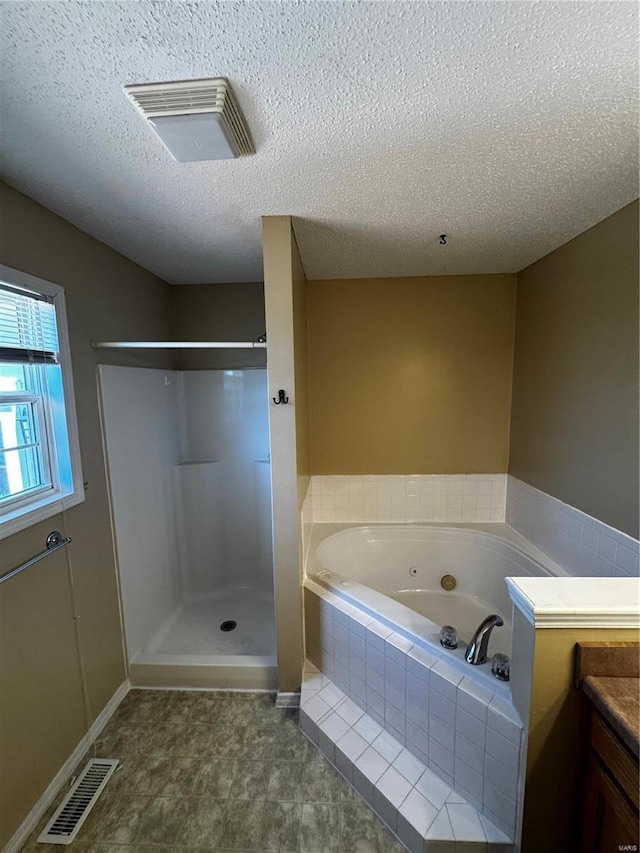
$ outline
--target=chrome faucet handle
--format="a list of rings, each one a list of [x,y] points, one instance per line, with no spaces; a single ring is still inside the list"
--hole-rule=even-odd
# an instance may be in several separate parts
[[[495,653],[492,658],[492,674],[501,681],[510,681],[510,660],[507,655],[500,653]]]
[[[457,630],[452,626],[446,625],[441,628],[439,636],[440,636],[440,644],[445,648],[453,650],[458,647],[458,635]]]

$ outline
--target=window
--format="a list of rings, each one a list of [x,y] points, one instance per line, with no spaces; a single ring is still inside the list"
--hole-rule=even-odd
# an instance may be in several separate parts
[[[0,265],[0,539],[84,500],[63,289],[59,286]]]

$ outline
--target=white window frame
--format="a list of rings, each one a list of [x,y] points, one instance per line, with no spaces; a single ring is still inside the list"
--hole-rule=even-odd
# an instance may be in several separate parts
[[[22,493],[0,507],[0,540],[57,514],[84,501],[84,491],[69,339],[64,287],[0,264],[0,280],[10,286],[52,298],[55,312],[59,346],[58,354],[62,377],[67,433],[72,473],[72,486],[65,491],[58,480],[57,458],[52,416],[46,411],[43,422],[39,426],[41,433],[40,440],[48,455],[52,487],[35,489],[30,493]],[[47,395],[43,393],[44,408],[48,408]],[[25,395],[18,393],[10,395],[12,400]]]
[[[57,475],[58,471],[55,448],[49,438],[54,432],[54,425],[50,408],[46,402],[47,393],[9,392],[0,392],[0,404],[17,405],[33,405],[35,409],[34,421],[38,432],[38,440],[34,445],[40,448],[42,471],[46,483],[0,499],[0,520],[9,514],[12,508],[18,508],[28,504],[32,504],[36,496],[49,497],[53,495],[55,490],[60,490]],[[38,377],[38,390],[42,384],[40,377]],[[30,365],[37,370],[39,365]],[[21,449],[20,446],[12,449]]]

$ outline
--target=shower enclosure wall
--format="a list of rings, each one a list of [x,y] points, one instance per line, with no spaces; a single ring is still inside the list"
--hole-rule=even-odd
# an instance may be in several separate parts
[[[276,683],[267,381],[264,369],[177,371],[101,366],[99,372],[105,447],[130,677],[136,685],[273,688]]]

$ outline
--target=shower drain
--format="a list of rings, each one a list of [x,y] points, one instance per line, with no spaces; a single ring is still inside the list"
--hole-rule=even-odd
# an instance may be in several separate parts
[[[233,620],[228,620],[223,622],[220,626],[221,631],[228,632],[234,630],[237,626],[237,622]]]

